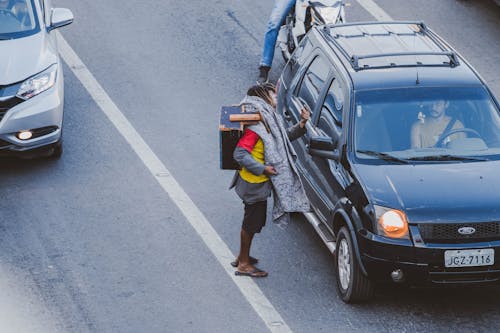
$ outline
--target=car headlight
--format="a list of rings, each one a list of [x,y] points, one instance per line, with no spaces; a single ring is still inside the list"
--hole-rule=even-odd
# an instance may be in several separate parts
[[[409,239],[409,232],[408,223],[406,215],[403,211],[398,210],[375,205],[376,229],[378,234],[384,236],[392,238],[403,239]]]
[[[16,95],[16,96],[25,100],[29,99],[51,88],[55,83],[57,75],[57,64],[54,64],[42,72],[33,76],[22,83]]]

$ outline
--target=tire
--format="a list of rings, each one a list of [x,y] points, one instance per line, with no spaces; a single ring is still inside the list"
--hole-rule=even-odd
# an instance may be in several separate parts
[[[335,271],[337,286],[341,299],[347,303],[352,303],[369,300],[373,295],[373,283],[362,273],[354,250],[353,243],[350,233],[346,227],[342,227],[337,235],[337,248],[335,252]]]
[[[49,149],[49,153],[47,157],[47,158],[51,159],[55,159],[56,160],[61,158],[63,151],[63,143],[61,138],[57,143],[56,143]]]
[[[61,140],[58,144],[55,145],[53,149],[54,149],[50,157],[54,159],[58,159],[62,156],[63,150],[63,145]]]

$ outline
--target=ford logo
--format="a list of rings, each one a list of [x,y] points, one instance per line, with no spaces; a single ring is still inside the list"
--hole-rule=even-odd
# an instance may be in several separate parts
[[[460,233],[462,235],[470,235],[475,233],[476,231],[476,229],[472,227],[462,227],[458,229],[458,233]]]

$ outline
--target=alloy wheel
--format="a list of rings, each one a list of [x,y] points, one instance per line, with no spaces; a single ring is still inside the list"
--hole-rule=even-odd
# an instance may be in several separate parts
[[[337,262],[338,266],[338,272],[341,286],[346,291],[349,287],[351,271],[350,258],[349,247],[346,239],[344,237],[340,242],[338,252]]]

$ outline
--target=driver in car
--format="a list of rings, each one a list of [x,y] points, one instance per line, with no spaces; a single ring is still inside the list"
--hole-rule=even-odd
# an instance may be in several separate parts
[[[0,11],[10,11],[11,7],[12,7],[11,2],[10,0],[0,0]]]
[[[458,119],[447,116],[445,112],[449,105],[449,101],[440,99],[433,102],[428,118],[420,112],[418,117],[418,121],[413,124],[411,130],[411,148],[422,148],[433,147],[441,139],[443,144],[445,144],[452,140],[459,138],[464,137],[464,133],[457,133],[444,137],[440,137],[455,129],[465,128],[463,125]]]
[[[11,10],[19,21],[23,26],[28,26],[30,25],[30,21],[28,13],[28,9],[26,4],[26,0],[17,0],[17,2],[13,5]]]

